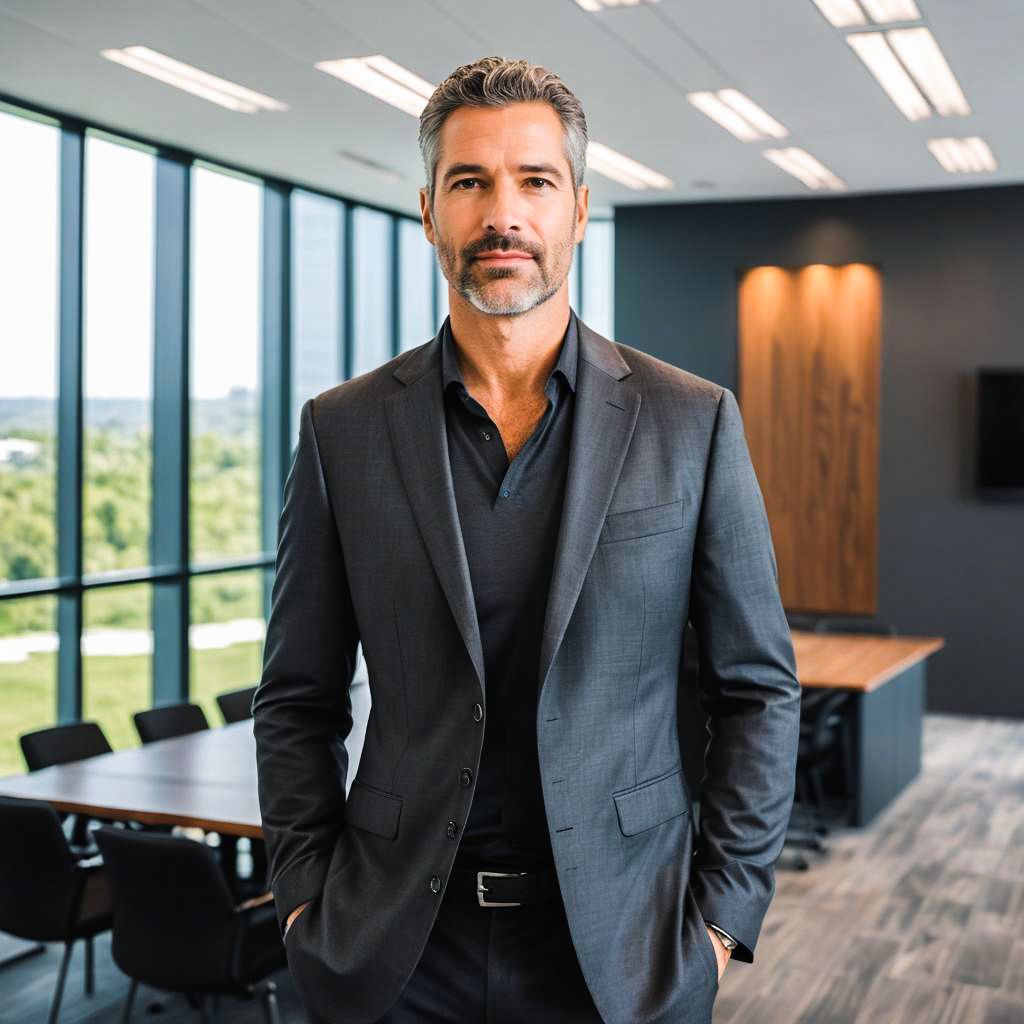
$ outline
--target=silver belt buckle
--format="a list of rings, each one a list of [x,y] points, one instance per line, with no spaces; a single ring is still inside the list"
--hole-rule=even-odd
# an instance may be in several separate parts
[[[500,878],[522,877],[528,872],[508,873],[503,873],[491,871],[477,871],[477,892],[479,905],[482,907],[500,907],[521,906],[521,902],[494,902],[488,901],[485,897],[485,893],[489,891],[484,884],[484,880],[485,876],[489,877]]]

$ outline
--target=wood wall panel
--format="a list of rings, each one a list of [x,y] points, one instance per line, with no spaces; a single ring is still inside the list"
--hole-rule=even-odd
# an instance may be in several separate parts
[[[874,615],[877,605],[877,543],[881,279],[878,270],[862,263],[835,267],[819,264],[796,269],[760,266],[742,274],[739,289],[739,398],[752,459],[765,498],[778,563],[780,591],[787,610]]]

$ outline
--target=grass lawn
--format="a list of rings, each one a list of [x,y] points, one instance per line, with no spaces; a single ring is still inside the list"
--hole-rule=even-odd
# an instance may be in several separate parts
[[[95,656],[84,659],[84,686],[85,718],[98,720],[113,748],[139,745],[131,718],[132,712],[152,706],[151,683],[151,655],[131,655],[127,656]],[[56,717],[56,653],[30,655],[26,661],[0,665],[0,776],[25,771],[17,737],[22,733],[54,724]],[[212,727],[223,722],[214,700],[216,693],[258,683],[262,659],[262,643],[254,641],[217,649],[191,652],[192,700],[202,705]]]

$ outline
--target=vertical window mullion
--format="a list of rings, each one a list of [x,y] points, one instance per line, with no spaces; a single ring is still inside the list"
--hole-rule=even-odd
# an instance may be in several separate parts
[[[153,583],[153,701],[154,705],[186,699],[189,677],[189,420],[189,345],[191,202],[191,164],[172,155],[159,154],[156,164],[156,205],[154,311],[154,328],[152,564],[177,571],[174,578]]]
[[[401,350],[400,297],[401,280],[400,257],[400,224],[399,217],[392,215],[391,222],[391,340],[391,357],[397,356]]]
[[[82,671],[81,638],[83,621],[82,572],[82,503],[83,469],[82,429],[83,347],[82,314],[83,256],[84,128],[66,124],[61,127],[59,195],[59,330],[57,498],[57,575],[75,586],[59,595],[57,617],[59,642],[57,696],[57,721],[62,722],[80,719],[82,710]]]
[[[342,365],[344,369],[344,379],[352,378],[354,362],[354,329],[353,244],[353,227],[352,206],[346,203],[344,207],[341,244],[342,248],[341,263],[343,305],[341,322],[342,326],[342,335],[340,341],[342,348]]]

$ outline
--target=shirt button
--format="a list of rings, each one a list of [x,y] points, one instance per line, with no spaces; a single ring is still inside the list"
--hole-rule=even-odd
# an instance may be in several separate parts
[[[430,889],[432,893],[436,893],[440,892],[442,885],[441,879],[437,876],[433,876],[430,880]]]
[[[482,707],[479,703],[473,704],[472,713],[473,717],[476,722],[480,722],[483,717],[483,711]]]
[[[502,497],[508,498],[510,493],[507,489],[506,489],[501,492]]]
[[[463,788],[467,788],[471,785],[473,774],[469,768],[463,768],[460,773],[460,784]]]
[[[447,837],[450,839],[454,839],[458,833],[459,827],[457,823],[453,821],[449,821],[446,831]]]
[[[483,432],[483,438],[486,442],[491,440],[491,434],[487,432]]]

